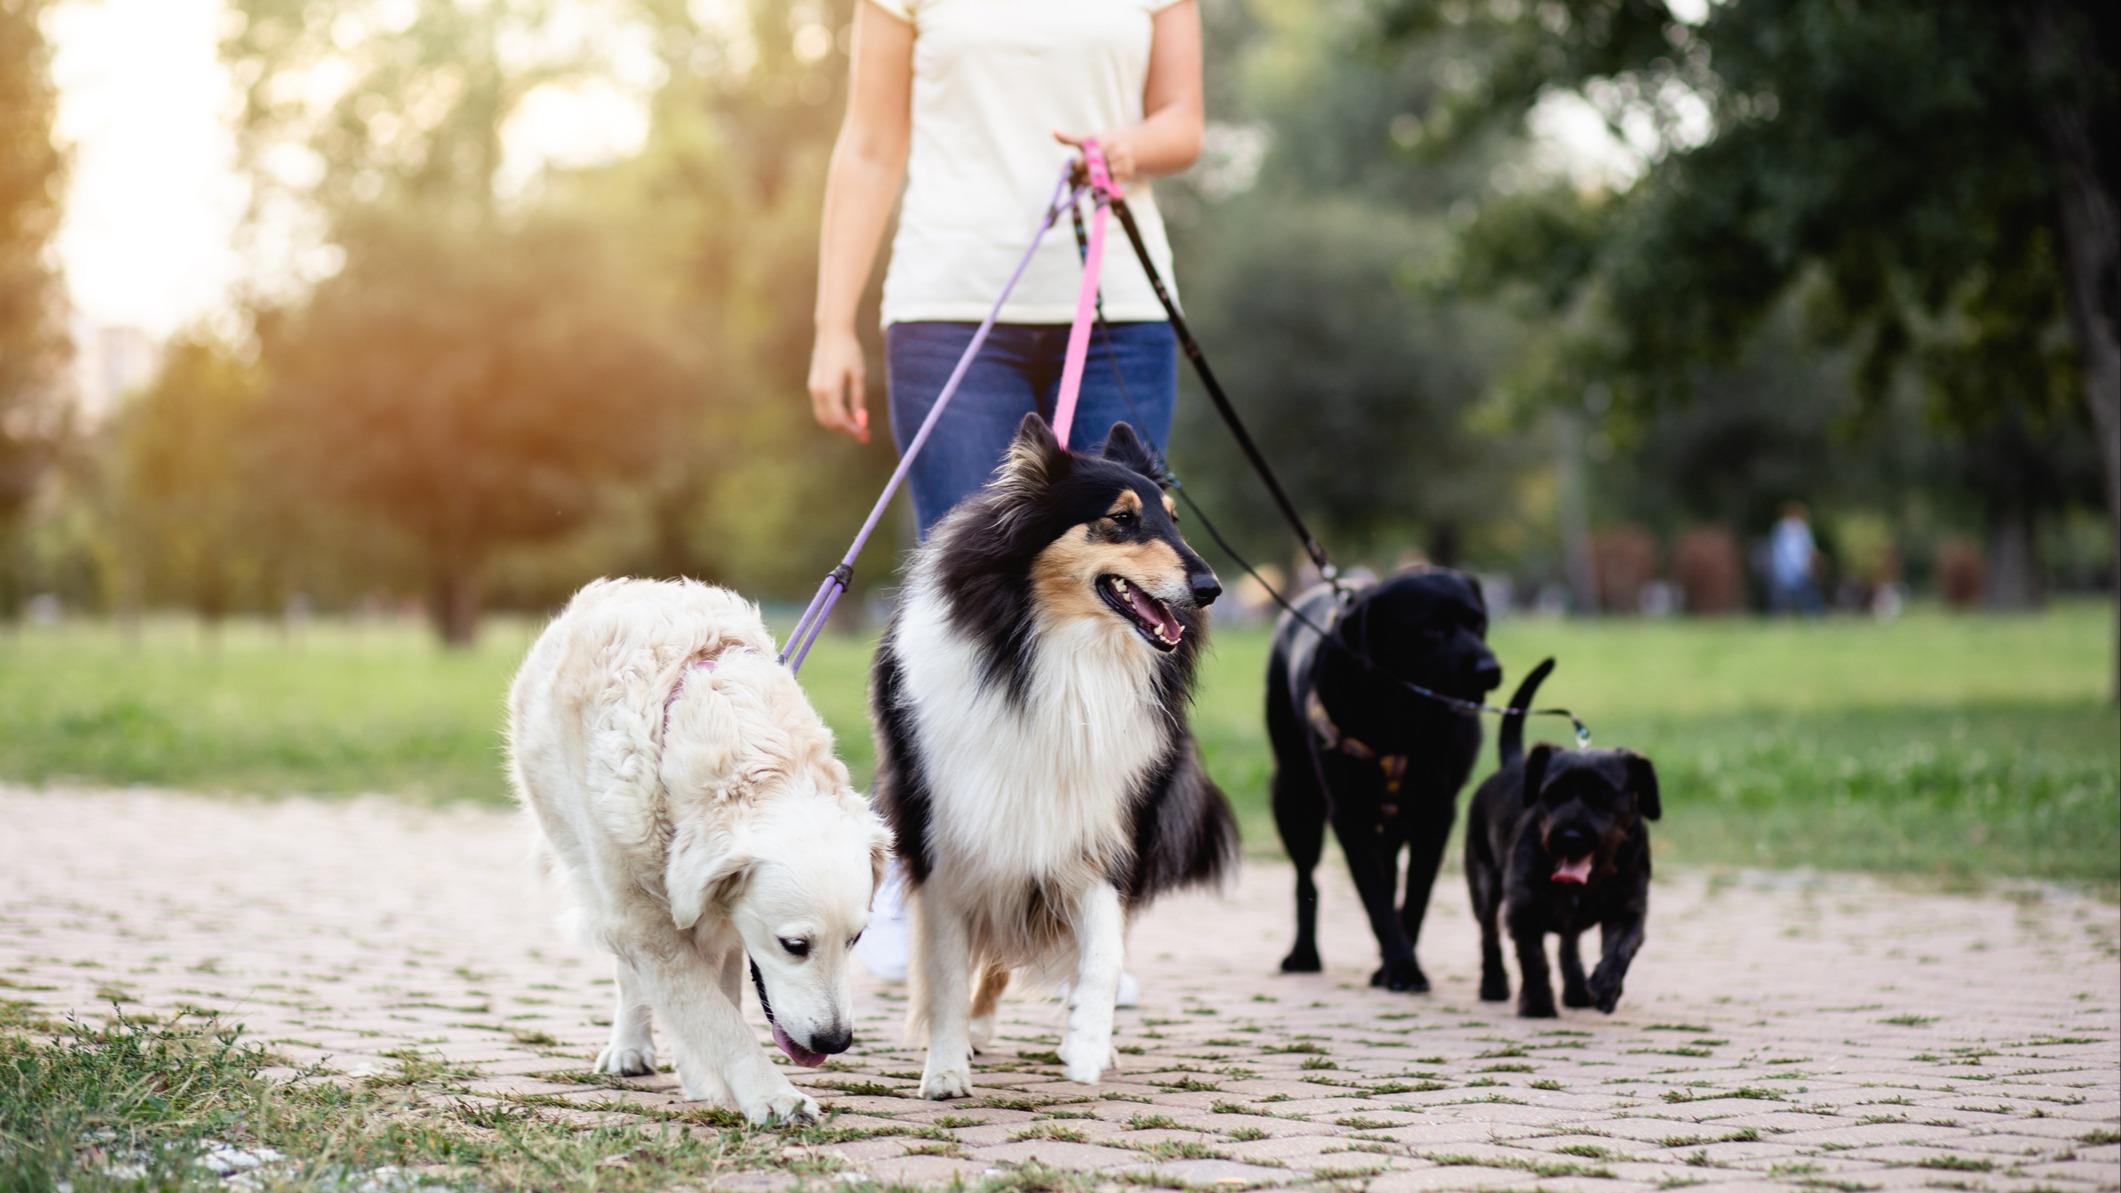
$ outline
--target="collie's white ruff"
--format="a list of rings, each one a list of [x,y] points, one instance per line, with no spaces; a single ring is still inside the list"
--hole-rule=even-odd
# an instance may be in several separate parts
[[[908,1030],[926,1028],[930,1042],[921,1096],[944,1099],[969,1094],[971,1050],[992,1035],[992,1010],[971,1023],[971,980],[980,966],[1031,966],[1047,981],[1064,976],[1070,981],[1069,1021],[1060,1054],[1070,1080],[1093,1084],[1116,1060],[1111,1044],[1114,1007],[1123,960],[1125,925],[1121,896],[1110,879],[1132,848],[1126,801],[1167,744],[1168,713],[1154,698],[1155,655],[1115,616],[1054,620],[1042,614],[1034,629],[1032,682],[1020,707],[983,682],[978,646],[950,623],[944,597],[924,564],[913,576],[896,636],[905,707],[911,712],[933,808],[930,824],[931,873],[912,896],[915,966]]]
[[[863,926],[890,839],[832,752],[832,737],[784,667],[755,606],[725,590],[697,582],[599,581],[583,589],[533,646],[510,695],[511,775],[555,869],[564,877],[586,936],[616,956],[618,996],[610,1043],[595,1063],[599,1073],[638,1074],[654,1071],[651,1013],[661,1015],[687,1096],[737,1109],[755,1122],[814,1117],[818,1106],[774,1068],[740,1011],[747,954],[770,998],[775,1039],[791,1054],[813,1064],[851,1039],[847,950]]]

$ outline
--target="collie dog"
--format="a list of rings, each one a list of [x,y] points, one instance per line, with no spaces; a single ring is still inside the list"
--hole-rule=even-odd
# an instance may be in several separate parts
[[[569,889],[583,933],[617,958],[617,996],[609,1045],[595,1061],[596,1072],[626,1076],[656,1071],[651,1019],[659,1017],[673,1044],[685,1096],[739,1111],[754,1122],[814,1119],[819,1107],[769,1062],[740,1010],[747,967],[776,1044],[798,1064],[814,1066],[851,1045],[850,950],[862,931],[891,844],[888,830],[851,785],[826,728],[776,654],[756,607],[729,591],[699,583],[622,580],[593,582],[543,631],[517,676],[510,695],[510,766],[517,792],[541,833],[541,852]]]
[[[939,522],[918,554],[875,659],[871,695],[877,742],[877,801],[892,825],[911,888],[914,937],[909,1031],[929,1034],[921,1096],[940,1100],[970,1093],[972,1049],[992,1037],[996,1005],[1014,967],[1069,984],[1068,1022],[1060,1054],[1069,1080],[1093,1084],[1115,1061],[1111,1039],[1127,917],[1165,889],[1215,881],[1234,861],[1237,834],[1228,804],[1202,768],[1185,720],[1210,605],[1221,591],[1214,573],[1181,536],[1160,465],[1126,424],[1118,424],[1096,456],[1068,452],[1036,414],[1026,417],[996,478]]]

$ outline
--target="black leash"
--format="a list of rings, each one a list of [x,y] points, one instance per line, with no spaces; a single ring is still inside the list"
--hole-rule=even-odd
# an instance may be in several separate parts
[[[1155,266],[1125,200],[1109,201],[1138,257],[1150,285],[1164,309],[1176,337],[1224,421],[1324,579],[1343,602],[1351,595],[1323,548],[1307,528],[1225,394]],[[1587,748],[1593,739],[1586,724],[1567,708],[1517,709],[1449,695],[1403,679],[1314,621],[1265,578],[1226,539],[1170,467],[1162,447],[1143,434],[1176,493],[1222,551],[1288,615],[1369,670],[1418,695],[1475,716],[1483,712],[1506,716],[1557,716],[1571,722],[1579,748]],[[1103,312],[1101,290],[1097,298],[1097,324],[1117,386],[1139,429],[1143,421],[1125,385]],[[1087,234],[1078,203],[1069,206],[1079,254],[1087,254]]]

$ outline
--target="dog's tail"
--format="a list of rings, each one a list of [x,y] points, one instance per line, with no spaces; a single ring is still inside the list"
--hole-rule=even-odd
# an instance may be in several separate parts
[[[1523,758],[1524,713],[1533,703],[1538,688],[1554,667],[1555,660],[1549,657],[1536,666],[1521,683],[1511,698],[1508,706],[1515,714],[1504,718],[1498,734],[1499,766],[1507,767]]]

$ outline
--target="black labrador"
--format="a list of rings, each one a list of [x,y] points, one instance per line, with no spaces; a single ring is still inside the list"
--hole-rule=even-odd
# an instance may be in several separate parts
[[[1328,821],[1340,843],[1383,956],[1371,984],[1415,993],[1430,988],[1414,954],[1432,888],[1455,814],[1455,802],[1479,750],[1482,729],[1476,717],[1408,690],[1403,680],[1455,697],[1477,700],[1500,683],[1502,670],[1486,644],[1487,610],[1477,581],[1456,570],[1416,566],[1351,591],[1344,601],[1325,585],[1306,592],[1295,605],[1330,641],[1286,612],[1278,623],[1267,674],[1267,725],[1276,760],[1271,800],[1280,836],[1296,868],[1297,937],[1281,967],[1284,972],[1316,972],[1322,967],[1316,944],[1317,894],[1313,876]],[[1399,855],[1409,852],[1404,902],[1395,908]]]
[[[1651,873],[1650,841],[1646,821],[1661,817],[1661,798],[1655,769],[1648,759],[1631,750],[1568,750],[1541,743],[1526,756],[1522,747],[1523,717],[1507,717],[1497,739],[1501,768],[1480,786],[1470,806],[1464,868],[1482,937],[1482,999],[1498,1002],[1510,997],[1497,919],[1515,944],[1520,972],[1519,1015],[1538,1018],[1557,1014],[1544,951],[1545,935],[1558,934],[1564,1005],[1612,1011],[1620,999],[1627,969],[1644,940]],[[1586,978],[1579,948],[1579,936],[1594,925],[1602,930],[1601,954],[1597,969]],[[1538,686],[1554,665],[1550,658],[1533,670],[1510,701],[1513,708],[1528,709]]]

